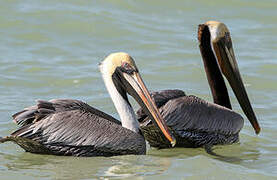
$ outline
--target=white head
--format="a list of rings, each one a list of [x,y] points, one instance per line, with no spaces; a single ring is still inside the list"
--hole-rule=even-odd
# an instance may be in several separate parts
[[[175,145],[176,141],[169,131],[155,104],[151,98],[149,93],[140,75],[138,70],[132,57],[126,53],[122,52],[117,53],[113,53],[108,56],[100,63],[99,67],[104,81],[107,89],[118,112],[122,122],[122,126],[131,130],[135,132],[139,132],[139,124],[137,120],[133,109],[130,104],[128,100],[127,93],[133,97],[140,105],[149,116],[159,127],[170,142]]]

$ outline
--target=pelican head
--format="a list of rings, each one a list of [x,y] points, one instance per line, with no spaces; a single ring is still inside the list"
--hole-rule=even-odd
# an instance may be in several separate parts
[[[113,53],[108,56],[101,62],[99,66],[106,86],[109,92],[118,112],[120,117],[121,117],[122,125],[130,129],[137,129],[139,126],[134,112],[128,100],[127,93],[133,97],[148,114],[152,121],[156,123],[163,133],[167,139],[171,142],[172,146],[176,145],[176,140],[169,130],[164,120],[161,116],[155,104],[151,98],[149,92],[146,87],[140,75],[137,67],[132,57],[126,53],[122,52],[117,53]]]
[[[254,112],[251,105],[246,91],[240,74],[233,49],[230,33],[226,25],[223,23],[216,21],[210,21],[199,25],[198,32],[198,38],[200,45],[205,43],[211,46],[206,48],[211,48],[213,55],[216,59],[218,65],[222,74],[226,77],[238,100],[240,105],[251,124],[255,130],[257,135],[260,131],[260,127]]]

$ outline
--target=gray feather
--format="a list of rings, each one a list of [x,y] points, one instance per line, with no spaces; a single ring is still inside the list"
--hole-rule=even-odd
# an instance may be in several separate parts
[[[186,96],[184,91],[176,89],[172,90],[164,90],[155,92],[151,92],[150,94],[156,105],[159,108],[166,104],[169,100],[181,97]],[[138,121],[140,122],[147,117],[147,115],[143,110],[141,107],[137,112],[136,114],[137,114]]]
[[[243,126],[243,120],[242,116],[235,112],[231,110],[216,104],[210,103],[199,98],[195,96],[187,96],[179,98],[170,100],[167,104],[160,108],[160,112],[165,119],[168,126],[172,127],[176,131],[187,130],[194,131],[196,130],[200,132],[209,132],[226,134],[236,134],[240,131]]]
[[[131,154],[145,154],[146,150],[145,141],[143,136],[128,129],[122,127],[120,122],[111,116],[100,111],[80,101],[64,99],[56,99],[48,101],[38,101],[38,104],[21,112],[14,115],[15,122],[25,122],[25,125],[20,128],[11,135],[9,140],[17,143],[27,151],[38,153],[61,155],[86,156],[105,156]],[[32,116],[34,121],[30,122],[25,120]]]
[[[159,109],[163,118],[165,119],[167,125],[169,126],[177,140],[176,147],[198,147],[206,145],[225,144],[233,143],[238,141],[238,134],[242,127],[244,122],[242,117],[237,113],[231,110],[213,103],[210,103],[194,96],[183,96],[181,97],[167,99],[166,103],[162,105]],[[160,131],[154,126],[149,117],[140,115],[139,113],[141,129],[147,141],[149,142],[150,146],[161,148],[169,148],[171,145]],[[161,98],[163,96],[157,96],[151,98],[157,97]],[[157,94],[160,92],[154,92]]]

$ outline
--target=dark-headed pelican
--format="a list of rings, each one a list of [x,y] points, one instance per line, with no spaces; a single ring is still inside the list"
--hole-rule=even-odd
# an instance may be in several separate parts
[[[176,147],[210,147],[217,144],[229,144],[239,141],[239,133],[243,126],[244,122],[242,116],[231,110],[231,105],[225,83],[222,74],[227,78],[234,92],[243,111],[246,115],[255,130],[257,135],[260,131],[260,127],[248,98],[238,67],[233,50],[230,34],[226,26],[222,23],[215,21],[209,21],[204,24],[199,25],[198,32],[198,37],[200,50],[204,64],[210,88],[215,102],[211,103],[194,96],[186,96],[184,92],[180,90],[168,90],[152,93],[152,97],[159,109],[168,126],[172,129],[177,141]],[[156,127],[152,125],[150,120],[141,108],[137,113],[144,136],[151,146],[161,148],[166,148],[171,146],[159,132]]]
[[[170,133],[153,101],[151,99],[148,91],[143,82],[133,59],[127,53],[115,53],[108,56],[100,65],[100,69],[105,84],[120,117],[121,123],[109,115],[96,109],[81,101],[68,99],[56,99],[48,101],[38,101],[36,105],[27,108],[13,115],[14,121],[21,127],[9,136],[0,139],[0,142],[13,141],[19,145],[28,152],[45,154],[76,156],[107,156],[131,154],[146,154],[146,149],[145,140],[139,129],[139,124],[136,118],[135,113],[128,100],[127,93],[134,97],[136,100],[158,126],[169,141],[175,146],[175,139]]]

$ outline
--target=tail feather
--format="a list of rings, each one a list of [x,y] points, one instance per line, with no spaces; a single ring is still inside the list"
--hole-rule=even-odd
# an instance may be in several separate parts
[[[8,137],[6,137],[2,138],[4,137],[0,137],[0,143],[3,143],[7,141],[11,141],[12,140]]]
[[[21,147],[27,152],[43,154],[50,154],[49,149],[47,149],[47,147],[41,144],[40,143],[33,140],[26,138],[20,137],[6,136],[8,137],[3,137],[5,138],[0,137],[0,143],[5,143],[3,142],[11,141],[15,143]]]

